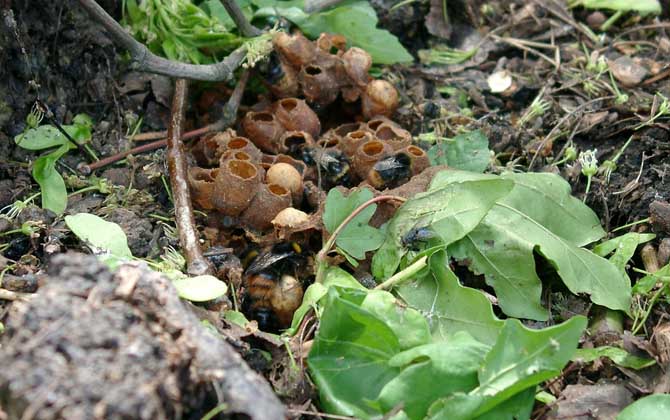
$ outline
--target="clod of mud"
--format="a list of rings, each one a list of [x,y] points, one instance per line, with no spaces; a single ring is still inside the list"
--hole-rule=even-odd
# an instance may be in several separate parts
[[[70,253],[54,257],[47,283],[32,300],[13,304],[0,345],[0,359],[10,368],[0,371],[0,404],[10,418],[61,419],[181,419],[201,418],[206,412],[222,403],[227,405],[226,413],[243,415],[252,419],[285,419],[284,409],[266,382],[249,368],[229,345],[201,326],[198,319],[179,299],[170,282],[158,274],[136,266],[123,266],[113,275],[93,257]]]
[[[603,419],[614,419],[619,412],[625,407],[633,402],[631,392],[622,384],[607,384],[603,385],[568,385],[562,393],[563,399],[558,402],[554,411],[549,414],[547,418],[552,420],[567,419],[585,420],[594,418]]]

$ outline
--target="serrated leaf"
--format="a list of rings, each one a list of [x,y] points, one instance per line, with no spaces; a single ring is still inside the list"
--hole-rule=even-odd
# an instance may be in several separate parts
[[[69,150],[68,145],[64,144],[54,151],[35,160],[32,171],[32,175],[35,180],[40,186],[42,207],[50,210],[57,214],[62,214],[65,210],[67,206],[67,192],[64,180],[60,174],[56,169],[56,161]]]
[[[550,261],[565,284],[575,294],[584,293],[589,294],[593,302],[612,309],[629,311],[631,294],[629,281],[612,263],[580,247],[600,238],[604,233],[595,214],[580,201],[570,195],[569,185],[557,175],[543,173],[505,174],[503,178],[514,182],[514,190],[496,203],[478,226],[464,238],[449,247],[450,256],[470,262],[470,270],[485,274],[487,283],[495,289],[501,307],[508,316],[541,320],[548,318],[540,303],[541,285],[538,277],[530,272],[534,270],[534,251]]]
[[[65,222],[69,229],[81,240],[93,247],[99,257],[113,269],[122,261],[132,259],[132,254],[127,243],[127,238],[120,226],[115,223],[106,221],[96,215],[85,213],[80,213],[73,215],[65,216]]]
[[[389,363],[391,358],[405,349],[402,345],[415,346],[428,343],[428,329],[425,319],[413,310],[388,303],[394,298],[388,292],[376,291],[366,291],[333,287],[328,291],[319,329],[308,357],[308,365],[320,395],[321,405],[329,412],[366,419],[383,413],[380,406],[374,403],[384,385],[396,376],[402,369]],[[417,331],[425,331],[425,342],[418,341]]]
[[[615,420],[660,420],[670,418],[670,395],[666,394],[656,394],[644,397],[633,403],[621,411]]]
[[[652,359],[644,358],[632,355],[625,350],[617,347],[609,346],[603,346],[595,348],[583,348],[577,349],[572,359],[576,361],[581,361],[587,363],[594,361],[602,357],[606,357],[613,361],[616,364],[623,367],[638,370],[654,365],[656,361]]]
[[[428,151],[429,158],[432,165],[447,165],[452,168],[481,173],[488,167],[491,158],[489,149],[488,139],[480,129],[466,133],[460,134],[452,139],[448,139],[432,146]]]
[[[203,302],[216,299],[226,294],[228,288],[226,283],[211,275],[200,275],[202,276],[188,277],[174,280],[173,283],[180,297],[187,300],[195,302]]]
[[[494,344],[504,323],[494,315],[492,306],[489,300],[478,290],[461,286],[459,280],[448,267],[448,260],[445,251],[434,253],[430,258],[429,263],[430,271],[429,275],[402,286],[398,290],[398,294],[407,304],[421,312],[428,319],[433,339],[439,342],[448,341],[451,336],[461,331],[467,332],[481,342],[490,345]]]
[[[336,240],[336,245],[349,255],[360,260],[365,259],[365,253],[379,248],[383,240],[383,234],[377,229],[368,224],[376,209],[376,205],[370,205],[348,223],[340,232]],[[336,229],[357,207],[373,198],[373,193],[368,189],[355,190],[346,197],[337,189],[331,189],[328,194],[323,217],[325,227],[331,235]]]
[[[389,222],[384,242],[372,259],[372,274],[379,279],[388,278],[394,273],[400,264],[402,258],[408,251],[402,243],[402,238],[413,229],[419,227],[429,227],[441,240],[445,246],[460,239],[477,226],[494,204],[511,190],[513,183],[495,176],[454,170],[446,170],[435,175],[428,191],[417,195],[403,204]]]

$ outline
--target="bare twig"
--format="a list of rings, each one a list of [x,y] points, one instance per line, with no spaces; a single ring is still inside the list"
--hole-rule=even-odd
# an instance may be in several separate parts
[[[228,80],[232,75],[234,70],[240,65],[246,54],[246,47],[242,46],[234,51],[219,63],[206,65],[196,65],[172,61],[155,55],[144,45],[136,40],[100,6],[93,0],[78,0],[81,6],[85,9],[92,19],[98,22],[105,28],[116,44],[128,50],[134,62],[134,69],[174,77],[205,81],[219,81]]]
[[[187,164],[181,137],[183,129],[184,111],[187,93],[187,81],[179,78],[176,82],[171,114],[171,120],[168,130],[167,146],[168,144],[167,160],[171,186],[173,194],[175,213],[175,219],[179,235],[180,243],[184,251],[187,263],[187,270],[189,274],[196,275],[211,274],[212,268],[209,262],[203,255],[199,245],[198,236],[195,226],[194,216],[187,177]]]
[[[223,109],[221,118],[215,122],[198,129],[187,132],[182,135],[182,141],[193,139],[212,132],[224,130],[229,127],[235,122],[240,104],[249,76],[249,70],[246,70],[241,76],[234,90]],[[167,139],[163,139],[142,145],[110,156],[88,165],[83,165],[78,168],[82,174],[87,175],[93,171],[109,165],[121,160],[130,155],[144,153],[167,146]],[[155,138],[159,138],[167,136],[167,131],[163,132],[158,132]]]
[[[261,35],[263,32],[259,29],[254,26],[247,20],[239,6],[235,0],[221,0],[221,2],[228,13],[243,36],[248,37],[253,37]]]

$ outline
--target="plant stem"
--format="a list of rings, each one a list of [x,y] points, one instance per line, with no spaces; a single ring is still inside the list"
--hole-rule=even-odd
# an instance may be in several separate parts
[[[406,202],[405,198],[399,196],[385,195],[381,195],[371,199],[362,204],[349,214],[335,230],[326,243],[316,256],[317,266],[316,282],[322,282],[326,264],[325,261],[326,256],[334,246],[338,236],[347,225],[367,207],[373,204],[384,201],[395,201]]]
[[[246,37],[253,37],[261,35],[263,32],[259,29],[254,26],[247,20],[239,6],[235,0],[221,0],[221,2],[231,18],[232,19],[242,35]]]
[[[168,127],[167,149],[167,161],[171,185],[174,198],[175,218],[181,246],[184,250],[187,263],[187,272],[193,276],[211,274],[213,270],[210,263],[204,256],[201,251],[195,223],[187,176],[187,162],[181,137],[183,129],[184,112],[187,93],[187,81],[179,78],[176,82],[171,114],[171,121]]]
[[[588,175],[590,176],[587,176],[587,183],[585,192],[583,200],[583,203],[585,203],[590,189],[592,177],[592,175]]]
[[[629,223],[625,225],[620,226],[616,228],[611,231],[612,233],[617,231],[621,230],[640,224],[650,222],[651,219],[650,218],[646,218],[641,220]]]
[[[427,265],[427,256],[424,255],[416,261],[409,266],[395,274],[385,281],[374,288],[374,290],[385,290],[389,289],[406,280],[412,277]]]
[[[85,9],[91,18],[103,26],[116,44],[129,52],[134,65],[134,70],[149,72],[174,77],[205,81],[219,81],[228,80],[232,75],[234,70],[239,66],[246,55],[246,47],[242,46],[234,51],[222,61],[215,64],[201,65],[196,65],[169,60],[155,55],[144,45],[137,41],[99,5],[93,0],[78,0],[81,7]]]

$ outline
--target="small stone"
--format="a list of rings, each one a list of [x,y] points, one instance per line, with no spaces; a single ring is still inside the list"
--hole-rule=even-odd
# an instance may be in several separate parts
[[[614,77],[626,87],[632,87],[637,85],[644,80],[648,73],[648,71],[642,66],[637,63],[631,58],[627,56],[623,56],[609,62],[609,67]]]
[[[655,232],[661,232],[670,233],[670,205],[668,202],[660,201],[656,200],[651,203],[649,207],[650,222]]]
[[[603,13],[599,11],[592,12],[594,13],[589,14],[587,18],[586,19],[587,23],[590,28],[595,30],[599,30],[601,26],[607,19],[607,18]]]

